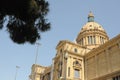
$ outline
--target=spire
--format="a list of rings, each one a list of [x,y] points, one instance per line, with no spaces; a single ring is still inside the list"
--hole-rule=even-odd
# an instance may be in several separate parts
[[[92,12],[90,10],[90,13],[88,15],[88,22],[94,22],[94,16]]]

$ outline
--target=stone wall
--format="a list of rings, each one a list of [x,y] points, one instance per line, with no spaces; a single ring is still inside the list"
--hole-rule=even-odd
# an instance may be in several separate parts
[[[116,74],[117,76],[116,72],[120,72],[120,35],[118,35],[118,36],[112,39],[106,43],[95,49],[88,53],[85,57],[85,80],[91,80],[95,79],[96,80],[100,80],[99,78],[105,77],[103,78],[106,80],[108,79],[106,78],[111,76],[112,79],[113,76],[111,75],[115,75]]]

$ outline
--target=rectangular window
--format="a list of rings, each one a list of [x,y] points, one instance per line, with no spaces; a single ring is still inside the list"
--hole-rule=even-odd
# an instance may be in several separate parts
[[[68,67],[68,77],[70,77],[70,67]]]
[[[93,38],[93,44],[96,44],[96,39],[94,35]]]
[[[114,76],[112,80],[115,80],[115,78]]]
[[[118,76],[116,76],[111,79],[113,80],[120,80],[120,75]]]
[[[76,78],[80,78],[80,74],[78,69],[75,69],[74,72],[74,77]]]
[[[93,44],[93,38],[92,40],[93,37],[92,36],[88,36],[88,44]]]
[[[118,42],[117,47],[120,48],[120,43],[119,44]]]
[[[104,38],[100,36],[100,41],[102,45],[104,42]]]
[[[92,36],[90,36],[90,44],[93,44]]]
[[[76,47],[74,50],[75,54],[76,53],[78,52]]]
[[[118,80],[120,80],[120,76],[119,74]]]
[[[84,44],[83,39],[82,37],[80,40],[80,45],[83,45]]]
[[[104,42],[104,38],[102,36],[102,45]]]
[[[84,45],[84,41],[82,37],[82,45]]]
[[[81,38],[80,40],[80,46],[81,44]]]
[[[88,44],[90,44],[90,37],[88,35]]]

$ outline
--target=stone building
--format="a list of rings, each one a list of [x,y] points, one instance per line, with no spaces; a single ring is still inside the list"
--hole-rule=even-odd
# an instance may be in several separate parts
[[[41,80],[42,76],[44,72],[47,67],[41,66],[37,64],[33,64],[31,70],[31,74],[29,76],[30,80]]]
[[[94,21],[94,16],[91,11],[88,16],[88,21],[82,28],[77,37],[75,42],[73,42],[66,40],[61,40],[56,47],[57,52],[55,58],[54,56],[52,65],[48,68],[41,68],[42,71],[43,69],[45,70],[41,73],[42,77],[41,79],[39,75],[39,79],[34,79],[30,78],[33,80],[120,80],[120,34],[119,34],[115,37],[109,40],[109,38],[106,32],[101,25]],[[31,76],[33,72],[34,72],[32,68]]]

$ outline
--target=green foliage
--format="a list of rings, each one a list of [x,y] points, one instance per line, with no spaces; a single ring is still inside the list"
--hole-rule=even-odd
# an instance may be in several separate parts
[[[3,27],[3,26],[5,19],[6,16],[10,16],[7,18],[9,18],[8,22],[6,28],[7,26],[7,31],[9,32],[10,36],[11,39],[15,42],[19,44],[27,42],[30,42],[32,44],[36,42],[36,40],[40,39],[40,32],[44,32],[50,29],[50,23],[47,22],[46,16],[49,11],[49,5],[47,1],[43,0],[1,0],[0,3],[0,29],[4,28]]]

